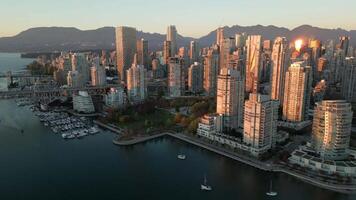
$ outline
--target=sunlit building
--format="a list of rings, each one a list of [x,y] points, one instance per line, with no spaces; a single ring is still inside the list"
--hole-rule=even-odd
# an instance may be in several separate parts
[[[343,100],[326,100],[328,101],[323,101],[316,104],[314,115],[313,124],[312,144],[317,153],[319,153],[322,158],[330,160],[337,160],[344,159],[348,156],[348,152],[351,132],[352,121],[352,117],[353,113],[351,109],[351,104]]]
[[[217,84],[217,80],[219,65],[219,57],[218,50],[216,49],[211,48],[210,50],[209,48],[207,55],[204,56],[204,90],[206,94],[206,95],[215,97],[216,96]]]
[[[134,104],[137,103],[144,101],[147,95],[147,86],[146,79],[147,69],[142,65],[138,65],[137,62],[134,62],[131,67],[127,71],[127,88],[128,98],[130,102]]]
[[[171,56],[175,56],[177,53],[177,31],[175,26],[173,25],[171,25],[167,27],[167,30],[166,41],[170,41],[171,47]]]
[[[271,65],[272,70],[271,77],[271,91],[270,95],[272,100],[279,100],[281,105],[283,104],[284,90],[285,80],[285,76],[288,66],[289,60],[288,47],[288,43],[285,37],[277,37],[274,42],[272,50],[271,61],[272,67]]]
[[[251,146],[250,152],[255,155],[259,155],[266,152],[274,146],[276,134],[277,134],[277,125],[278,113],[279,101],[271,100],[268,95],[264,95],[251,93],[248,100],[245,102],[244,113],[244,129],[243,140],[246,144]]]
[[[126,80],[126,70],[131,66],[133,62],[134,56],[135,55],[137,50],[136,29],[134,28],[122,26],[123,27],[117,27],[116,30],[116,45],[117,63],[117,67],[119,75],[121,79],[121,81],[125,82]]]
[[[290,122],[301,122],[307,119],[307,114],[309,109],[311,92],[312,80],[312,76],[311,67],[307,66],[302,62],[296,62],[291,64],[286,73],[284,93],[283,108],[283,119]]]
[[[223,117],[223,127],[228,130],[235,129],[242,127],[243,116],[244,86],[243,79],[239,71],[229,68],[223,68],[218,76],[217,85],[217,97],[216,112]]]
[[[254,93],[258,92],[259,88],[259,75],[261,62],[262,44],[262,36],[260,35],[250,35],[247,40],[246,43],[247,52],[246,63],[246,70],[245,91],[249,93],[253,92]]]

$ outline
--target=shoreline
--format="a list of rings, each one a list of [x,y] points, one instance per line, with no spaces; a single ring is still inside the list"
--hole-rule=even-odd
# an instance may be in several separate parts
[[[226,157],[245,164],[263,171],[272,172],[284,173],[304,182],[315,186],[321,188],[345,194],[356,194],[356,185],[342,185],[330,184],[326,182],[322,182],[313,178],[297,172],[288,169],[280,165],[265,163],[257,160],[253,160],[247,156],[234,154],[234,153],[204,142],[179,133],[164,132],[159,134],[154,135],[145,137],[137,138],[130,140],[120,142],[115,139],[113,141],[114,144],[120,146],[127,146],[134,145],[142,143],[158,138],[165,136],[169,136],[182,141],[186,142],[190,144],[207,150]]]

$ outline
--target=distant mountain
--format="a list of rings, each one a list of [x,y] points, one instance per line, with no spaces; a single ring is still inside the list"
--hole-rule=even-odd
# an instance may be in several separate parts
[[[58,27],[40,27],[38,28],[32,28],[22,32],[15,36],[11,37],[6,37],[0,38],[0,52],[39,52],[58,51],[79,50],[102,49],[114,49],[115,33],[115,29],[112,27],[105,27],[94,30],[80,30],[76,28]],[[278,36],[284,36],[291,40],[301,36],[317,38],[324,41],[330,39],[337,40],[340,35],[347,35],[351,37],[351,44],[356,45],[356,30],[347,31],[342,29],[326,29],[304,25],[295,28],[291,30],[282,27],[257,25],[255,26],[240,26],[236,25],[231,27],[224,27],[225,35],[227,37],[233,36],[237,33],[245,32],[248,34],[260,34],[266,39],[273,39]],[[150,33],[139,31],[137,33],[137,38],[144,38],[149,41],[149,46],[151,50],[157,50],[162,49],[163,43],[165,39],[165,34]],[[207,35],[197,39],[178,35],[178,40],[177,42],[179,46],[188,46],[191,40],[195,40],[199,42],[201,46],[208,46],[215,42],[216,38],[216,31],[214,30]]]

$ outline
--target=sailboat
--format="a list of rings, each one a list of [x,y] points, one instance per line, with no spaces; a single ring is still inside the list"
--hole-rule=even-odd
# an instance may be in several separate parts
[[[269,191],[265,194],[268,196],[277,196],[278,193],[274,191],[273,192],[272,179],[270,182],[270,186]]]
[[[211,191],[212,189],[212,187],[207,184],[207,180],[205,175],[204,177],[204,182],[205,183],[201,184],[201,190],[207,191]]]

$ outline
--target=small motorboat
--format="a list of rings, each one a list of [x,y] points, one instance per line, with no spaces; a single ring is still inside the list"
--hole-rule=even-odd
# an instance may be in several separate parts
[[[186,155],[182,154],[180,154],[176,157],[181,160],[185,160],[186,159]]]
[[[211,191],[212,189],[212,187],[207,184],[207,179],[205,175],[204,177],[204,182],[205,183],[201,184],[201,190],[206,191]]]

